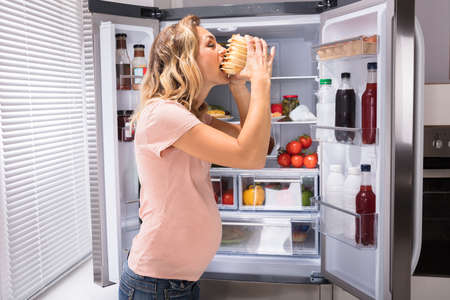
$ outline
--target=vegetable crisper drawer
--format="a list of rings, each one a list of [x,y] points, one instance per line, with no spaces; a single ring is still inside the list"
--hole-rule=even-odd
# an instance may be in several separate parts
[[[318,235],[314,228],[316,227],[312,220],[293,221],[286,219],[272,219],[262,218],[260,219],[234,220],[222,220],[222,242],[218,252],[224,254],[241,254],[264,255],[303,256],[318,256]]]
[[[230,210],[237,209],[236,180],[236,176],[227,175],[227,176],[215,175],[211,176],[211,180],[214,192],[214,197],[219,209],[224,210]]]
[[[240,197],[239,210],[259,210],[282,211],[293,211],[316,210],[317,207],[311,199],[316,193],[318,184],[317,180],[317,176],[283,178],[269,177],[262,177],[250,175],[239,176],[239,193]]]

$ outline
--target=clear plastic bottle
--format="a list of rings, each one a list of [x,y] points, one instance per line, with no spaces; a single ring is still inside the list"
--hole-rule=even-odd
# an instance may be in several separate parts
[[[356,243],[360,243],[366,246],[371,246],[375,245],[375,218],[374,214],[376,210],[376,197],[372,190],[371,183],[371,165],[361,165],[362,178],[361,183],[360,190],[356,197],[356,212],[361,215],[360,222],[356,221],[356,228],[355,237]]]
[[[316,106],[317,116],[317,126],[334,127],[335,125],[335,92],[332,86],[332,79],[320,79],[320,86],[319,90],[317,94],[318,98],[318,102]],[[332,130],[321,129],[317,129],[316,134],[317,139],[324,141],[328,141],[332,140],[334,136]]]
[[[344,183],[344,203],[343,208],[348,211],[355,213],[356,211],[356,196],[360,190],[361,182],[361,173],[359,167],[350,167],[348,169],[347,176]],[[344,223],[344,235],[348,240],[353,240],[355,236],[355,221],[353,216],[347,215],[349,216],[345,216]]]
[[[132,63],[132,72],[134,77],[133,78],[133,82],[132,86],[134,90],[138,90],[140,89],[140,85],[142,81],[142,78],[145,74],[147,70],[147,63],[145,57],[145,46],[140,44],[137,44],[133,46],[134,50],[134,57]]]
[[[365,92],[363,93],[361,101],[362,105],[362,140],[364,144],[374,144],[376,141],[377,115],[377,62],[372,62],[367,64],[368,70],[368,78]]]
[[[334,206],[341,208],[343,207],[343,189],[345,178],[343,172],[342,165],[330,165],[329,173],[326,181],[325,202]],[[325,225],[327,232],[335,236],[343,235],[344,231],[344,227],[343,221],[344,217],[343,213],[335,209],[327,207],[325,217]]]
[[[335,124],[336,127],[340,127],[355,128],[356,99],[355,92],[350,83],[350,73],[341,73],[341,84],[339,88],[336,93]],[[341,131],[335,130],[335,136],[337,141],[348,142],[352,142],[354,138],[355,133],[347,131]]]
[[[130,77],[131,73],[131,69],[130,58],[129,58],[126,46],[126,39],[127,35],[124,33],[119,33],[115,35],[116,39],[116,84],[118,90],[131,90],[131,79]],[[122,76],[129,76],[127,77],[120,77]]]

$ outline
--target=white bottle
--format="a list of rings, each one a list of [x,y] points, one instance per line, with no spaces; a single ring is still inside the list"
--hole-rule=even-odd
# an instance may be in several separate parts
[[[325,198],[325,202],[339,208],[343,208],[343,189],[345,178],[343,173],[343,169],[341,165],[334,164],[330,166],[329,173],[326,181]],[[334,236],[338,236],[344,234],[344,227],[343,220],[345,219],[345,215],[340,211],[326,206],[325,221],[324,219],[326,231]]]
[[[331,79],[320,79],[320,88],[317,95],[318,97],[318,102],[316,107],[317,115],[317,126],[335,127],[335,92],[331,84],[332,83]],[[317,139],[324,141],[332,141],[334,137],[334,133],[333,130],[317,129],[317,133],[316,135]]]
[[[360,190],[361,182],[361,173],[359,167],[349,167],[348,170],[348,174],[345,180],[344,185],[344,202],[343,208],[348,211],[355,213],[356,211],[356,196]],[[344,221],[344,236],[348,239],[353,241],[355,238],[355,218],[350,215],[346,215]]]

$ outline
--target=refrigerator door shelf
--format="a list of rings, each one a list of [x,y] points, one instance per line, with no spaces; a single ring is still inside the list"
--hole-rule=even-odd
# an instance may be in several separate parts
[[[377,239],[378,217],[378,213],[360,214],[351,209],[338,207],[324,201],[319,197],[314,199],[315,202],[320,205],[320,222],[318,222],[318,228],[316,228],[321,234],[332,238],[358,249],[365,250],[373,250],[377,248]]]
[[[236,255],[240,254],[251,255],[292,256],[318,256],[318,234],[314,229],[317,218],[313,220],[291,221],[287,218],[273,218],[262,217],[258,218],[238,219],[224,219],[222,222],[222,241],[218,253]]]
[[[378,128],[371,129],[365,128],[357,128],[337,127],[321,126],[315,125],[311,125],[311,129],[312,139],[316,141],[330,143],[338,143],[347,145],[360,146],[376,146],[378,143],[378,138],[379,132]],[[371,144],[364,144],[363,139],[363,133],[367,133],[371,135],[375,135],[375,142]],[[338,136],[340,140],[337,140]]]
[[[352,59],[357,58],[363,56],[371,56],[376,57],[378,50],[378,39],[377,34],[369,37],[365,36],[360,36],[353,38],[331,42],[326,44],[318,45],[312,48],[315,54],[317,54],[316,59],[321,62],[339,59]]]

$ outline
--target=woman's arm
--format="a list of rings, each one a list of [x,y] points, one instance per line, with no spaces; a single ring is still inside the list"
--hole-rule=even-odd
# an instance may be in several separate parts
[[[251,169],[264,167],[269,143],[271,121],[270,110],[270,81],[272,64],[275,53],[273,48],[270,55],[271,56],[267,57],[267,45],[264,40],[260,40],[256,38],[249,41],[246,71],[251,82],[252,90],[249,103],[245,116],[245,120],[240,120],[243,125],[237,137],[234,137],[211,126],[200,124],[192,128],[174,143],[174,146],[191,155],[218,165],[227,166],[235,168],[244,168]]]

